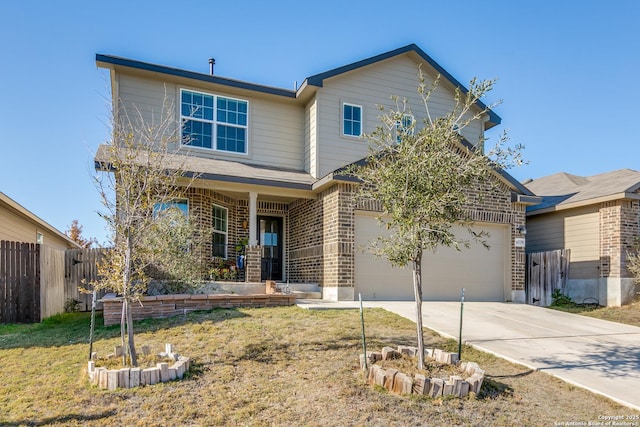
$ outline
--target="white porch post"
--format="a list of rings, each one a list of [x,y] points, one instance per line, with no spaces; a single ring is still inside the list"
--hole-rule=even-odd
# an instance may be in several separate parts
[[[248,242],[249,246],[254,246],[258,244],[257,237],[257,192],[250,192],[249,195],[249,238]]]

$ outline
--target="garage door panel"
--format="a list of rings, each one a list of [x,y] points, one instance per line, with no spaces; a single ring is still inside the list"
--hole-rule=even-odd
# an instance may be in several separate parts
[[[423,300],[459,300],[461,288],[465,287],[465,298],[470,301],[503,301],[507,253],[505,238],[507,227],[496,225],[485,225],[477,228],[491,233],[486,242],[491,246],[488,251],[481,243],[473,242],[469,249],[465,248],[458,252],[455,248],[438,248],[437,253],[425,252],[423,256]],[[358,214],[356,220],[355,291],[362,294],[364,299],[373,300],[413,300],[414,296],[411,268],[394,268],[383,258],[379,258],[363,249],[379,235],[387,231],[378,226],[377,220],[371,216]],[[464,238],[467,233],[461,226],[454,231]]]

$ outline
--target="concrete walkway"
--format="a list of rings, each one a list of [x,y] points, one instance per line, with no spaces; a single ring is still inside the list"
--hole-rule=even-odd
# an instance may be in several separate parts
[[[523,304],[480,302],[466,302],[464,306],[463,329],[463,341],[474,347],[519,364],[548,373],[570,383],[607,397],[623,405],[640,411],[640,328]],[[459,327],[460,302],[423,302],[423,325],[442,335],[457,339]],[[363,306],[384,308],[410,320],[415,321],[415,303],[402,301],[376,302],[367,301]],[[298,301],[300,307],[311,309],[358,308],[358,302],[325,302],[317,300]]]

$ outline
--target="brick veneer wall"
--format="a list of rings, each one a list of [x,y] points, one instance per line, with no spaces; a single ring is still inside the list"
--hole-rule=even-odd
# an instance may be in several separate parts
[[[288,268],[288,279],[294,283],[318,283],[325,287],[353,287],[355,278],[354,259],[355,224],[354,201],[355,188],[352,184],[338,183],[321,192],[315,199],[299,199],[289,204],[277,202],[258,201],[257,214],[283,216],[286,220],[286,232]],[[516,227],[525,224],[525,206],[511,202],[511,191],[505,184],[500,183],[496,186],[486,184],[471,190],[468,210],[469,216],[474,221],[510,225],[512,290],[524,291],[525,281],[525,257],[524,248],[515,248],[514,239],[520,236]],[[196,218],[202,229],[209,230],[212,224],[211,204],[216,204],[229,208],[229,244],[233,245],[242,237],[248,238],[248,230],[242,227],[242,221],[249,221],[248,200],[236,199],[205,189],[189,189],[189,198],[192,215]],[[260,247],[247,250],[247,281],[260,281]],[[358,209],[376,210],[374,206],[359,202]],[[229,246],[229,257],[235,257],[235,247]],[[209,238],[205,251],[211,251],[211,243]]]
[[[600,204],[600,271],[601,277],[620,278],[628,278],[632,277],[626,266],[628,250],[632,249],[635,240],[639,235],[640,202],[633,200],[618,200]]]
[[[354,187],[350,184],[339,183],[326,190],[320,195],[323,205],[323,251],[324,255],[323,264],[324,275],[323,280],[323,287],[354,287],[354,254],[355,234],[354,195]]]
[[[246,256],[245,261],[246,267],[246,282],[261,282],[261,246],[256,245],[254,246],[246,246]]]
[[[289,207],[289,220],[288,224],[289,234],[289,278],[291,282],[304,283],[323,283],[323,225],[324,205],[320,197],[313,199],[300,199],[291,203]]]

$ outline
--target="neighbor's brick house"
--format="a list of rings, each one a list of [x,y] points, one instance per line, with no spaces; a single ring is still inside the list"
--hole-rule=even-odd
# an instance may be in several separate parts
[[[559,173],[529,181],[525,184],[531,191],[542,197],[542,203],[527,208],[527,225],[528,231],[527,252],[535,252],[562,249],[571,249],[567,288],[567,294],[579,303],[588,298],[595,298],[603,305],[620,305],[632,302],[637,294],[634,280],[627,268],[627,254],[640,234],[640,172],[628,168],[587,177]]]
[[[203,229],[214,229],[207,252],[214,256],[236,259],[236,243],[246,238],[246,281],[260,281],[269,278],[292,283],[314,283],[321,286],[324,299],[353,300],[361,292],[365,299],[412,299],[413,293],[408,271],[394,269],[359,248],[381,232],[369,207],[354,204],[354,181],[339,174],[340,168],[367,156],[368,145],[361,135],[377,126],[378,105],[391,106],[390,95],[407,98],[418,122],[422,122],[418,83],[418,64],[422,64],[428,80],[442,74],[441,83],[433,98],[434,114],[445,114],[453,105],[455,87],[464,87],[416,45],[405,47],[309,77],[295,90],[274,88],[217,76],[183,70],[106,55],[97,55],[97,65],[110,70],[114,108],[137,108],[146,119],[160,112],[165,95],[176,107],[176,127],[183,125],[183,134],[190,139],[189,145],[172,146],[198,178],[185,201],[177,201]],[[478,188],[473,191],[486,197],[472,197],[471,214],[478,226],[492,233],[490,252],[477,247],[458,253],[445,249],[425,256],[425,299],[455,299],[464,285],[470,300],[524,300],[524,249],[515,244],[525,220],[525,206],[536,201],[530,192],[504,172],[495,174],[496,188]],[[463,131],[464,139],[473,142],[481,141],[485,131],[500,123],[500,117],[490,111]],[[100,162],[102,147],[95,157]]]

